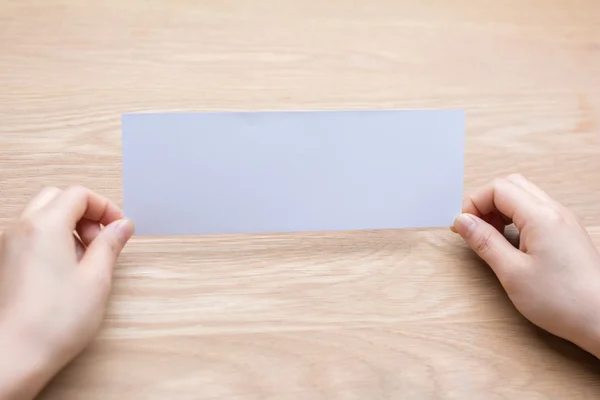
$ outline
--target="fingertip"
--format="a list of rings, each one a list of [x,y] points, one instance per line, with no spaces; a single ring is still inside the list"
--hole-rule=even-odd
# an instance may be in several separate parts
[[[469,214],[461,214],[456,218],[454,227],[469,246],[492,268],[503,284],[507,282],[507,276],[514,268],[522,265],[522,253],[513,247],[503,235],[492,225],[476,216]]]
[[[469,214],[463,213],[456,217],[454,221],[453,231],[457,233],[461,236],[467,238],[470,232],[475,226],[477,222],[473,216]]]
[[[135,229],[133,222],[127,219],[120,219],[106,226],[97,236],[89,246],[82,261],[85,264],[96,266],[92,269],[98,269],[103,270],[107,268],[111,270],[114,266],[117,259],[121,253],[124,247],[133,234]]]
[[[125,244],[133,235],[135,231],[135,226],[132,220],[126,219],[121,219],[111,224],[111,229],[115,229],[115,231],[122,241]]]
[[[463,198],[462,205],[462,213],[466,213],[475,215],[480,214],[479,211],[471,197],[467,195]]]
[[[106,225],[118,220],[124,219],[124,214],[121,208],[115,203],[111,200],[107,198],[107,205],[105,211],[103,216],[102,214],[102,219],[100,222]]]

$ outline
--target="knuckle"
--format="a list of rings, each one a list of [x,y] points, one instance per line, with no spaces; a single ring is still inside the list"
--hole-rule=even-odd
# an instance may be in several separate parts
[[[40,234],[44,230],[44,226],[42,221],[38,218],[27,217],[20,220],[17,227],[19,233],[26,237],[33,237]]]
[[[490,250],[492,243],[492,232],[486,232],[476,237],[474,241],[474,247],[477,252],[481,254],[485,254],[486,253]]]
[[[60,193],[61,190],[57,187],[53,186],[44,186],[40,192],[40,193],[47,194],[51,194]]]
[[[87,195],[88,189],[83,186],[79,185],[69,186],[65,191],[65,193],[69,196],[75,198],[79,198],[84,197]]]
[[[109,252],[115,257],[120,253],[121,247],[120,243],[119,243],[118,239],[117,239],[113,237],[110,237],[106,239],[105,244],[106,247]]]
[[[503,188],[505,188],[508,183],[508,182],[507,178],[495,178],[492,182],[492,184],[494,188],[495,191],[500,190]]]
[[[496,187],[503,184],[506,178],[494,178],[492,182],[494,187]]]
[[[562,206],[556,205],[549,205],[542,210],[541,216],[546,223],[555,224],[561,224],[567,222],[568,217],[567,212]]]
[[[526,179],[522,174],[518,173],[510,173],[506,178],[507,180],[515,182],[521,182],[526,180]]]

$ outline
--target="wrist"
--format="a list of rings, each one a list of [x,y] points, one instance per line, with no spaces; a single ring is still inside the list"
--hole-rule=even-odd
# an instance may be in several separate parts
[[[588,334],[582,339],[580,344],[578,344],[579,346],[590,353],[596,357],[600,359],[600,319],[596,318],[589,321]]]
[[[596,293],[600,293],[600,286],[597,290],[595,289],[590,291],[589,302],[588,300],[586,311],[581,317],[579,325],[579,334],[574,337],[571,341],[589,353],[600,359],[600,298],[596,299]]]
[[[59,370],[53,362],[49,353],[30,343],[18,330],[8,324],[0,324],[0,360],[0,400],[9,399],[33,399]]]

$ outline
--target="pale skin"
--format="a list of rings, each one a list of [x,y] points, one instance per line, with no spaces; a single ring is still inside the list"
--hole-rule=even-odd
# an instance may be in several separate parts
[[[0,399],[32,399],[56,373],[85,348],[95,335],[102,321],[111,287],[113,269],[118,256],[133,232],[133,223],[123,219],[123,212],[111,201],[82,187],[74,187],[63,191],[56,188],[46,188],[35,197],[0,237],[0,379]]]
[[[121,210],[109,200],[84,188],[65,189],[47,188],[33,199],[0,238],[0,393],[0,399],[32,399],[54,375],[86,347],[95,335],[101,324],[111,288],[113,270],[118,256],[133,233],[133,224],[124,218]],[[600,358],[600,284],[600,255],[588,234],[571,211],[562,206],[535,185],[518,174],[496,180],[465,197],[462,214],[457,217],[453,229],[490,265],[517,309],[534,324],[581,347]],[[513,247],[503,235],[505,227],[513,222],[521,234],[519,248]]]

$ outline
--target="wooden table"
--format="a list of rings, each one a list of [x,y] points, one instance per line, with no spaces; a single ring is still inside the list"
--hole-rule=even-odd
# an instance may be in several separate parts
[[[600,246],[600,3],[596,0],[410,1],[388,0],[248,0],[162,1],[4,0],[0,5],[0,226],[5,226],[27,199],[44,185],[83,184],[121,201],[120,114],[135,111],[307,109],[458,108],[467,110],[466,186],[469,190],[495,177],[519,170],[580,215]],[[448,230],[384,231],[134,239],[120,260],[105,326],[92,346],[50,384],[41,399],[589,399],[600,397],[600,362],[578,349],[533,327],[515,311],[490,271]]]

